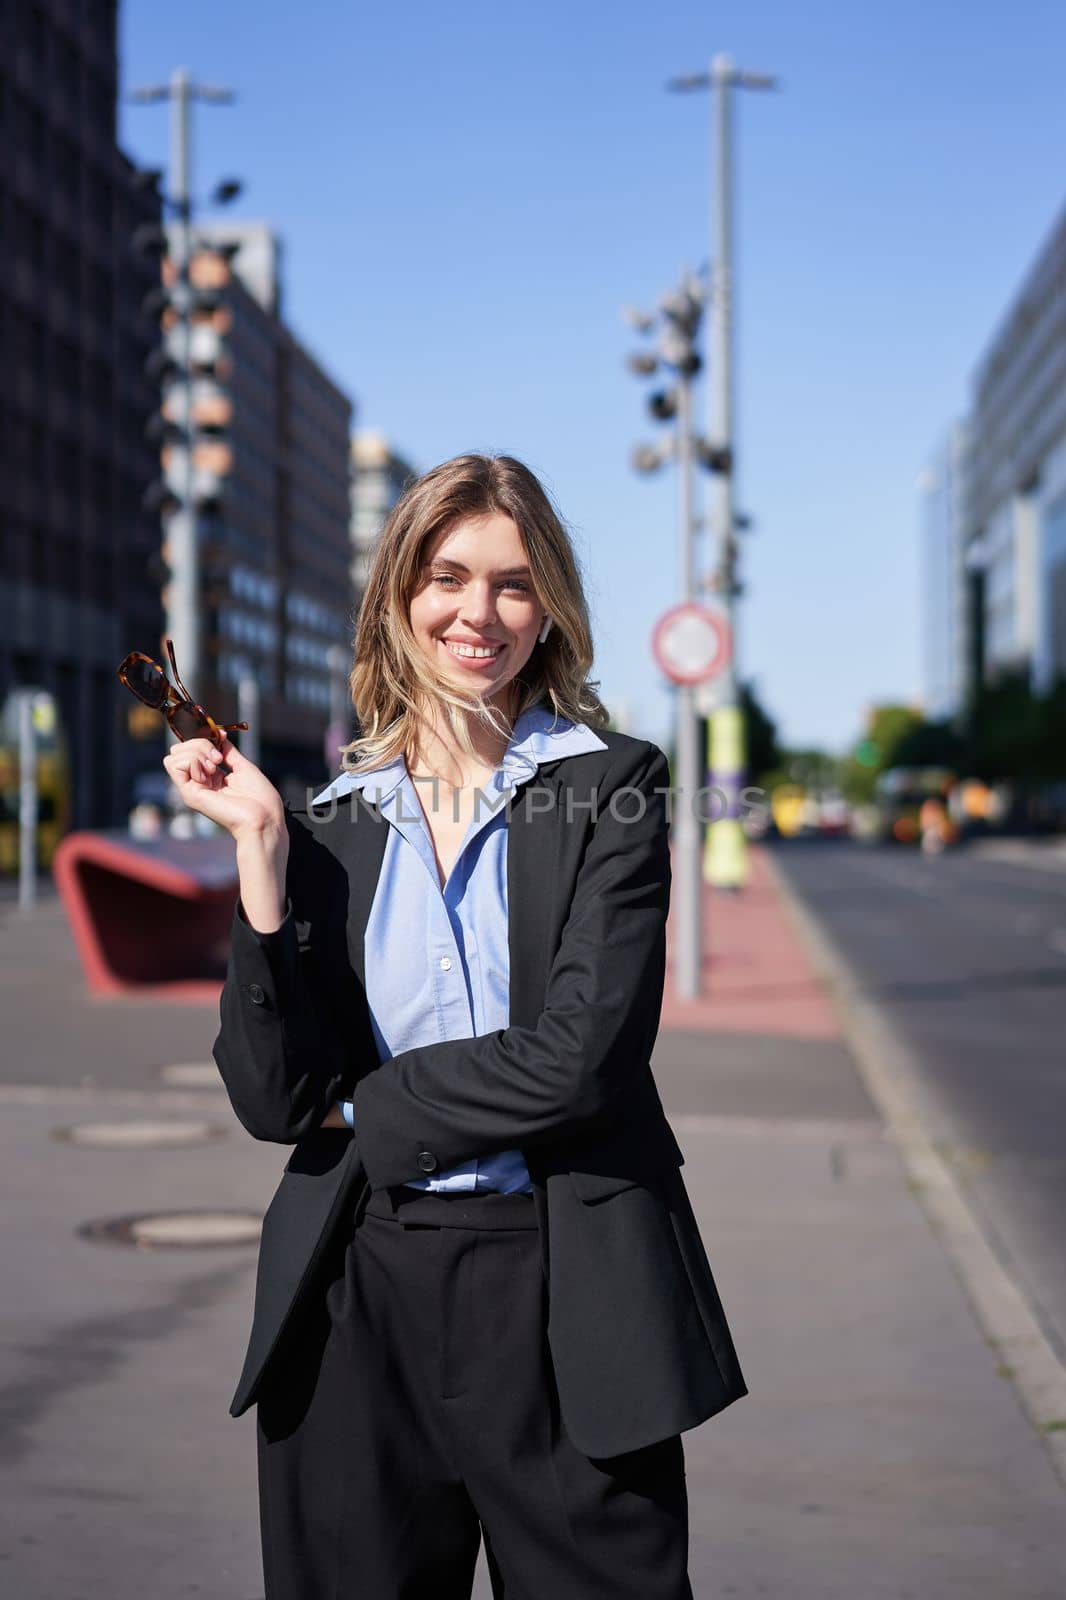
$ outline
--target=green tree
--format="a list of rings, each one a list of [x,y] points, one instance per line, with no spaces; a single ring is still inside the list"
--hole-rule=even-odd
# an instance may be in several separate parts
[[[747,741],[747,767],[749,782],[762,785],[764,773],[779,766],[781,761],[781,752],[778,741],[776,724],[759,701],[753,679],[739,684],[739,703],[744,715]]]
[[[949,719],[923,721],[902,736],[894,752],[893,765],[946,767],[961,773],[964,760],[964,742]]]
[[[1066,674],[1059,674],[1044,695],[1032,692],[1028,671],[1022,668],[1000,674],[994,682],[982,685],[976,696],[969,722],[969,736],[966,742],[967,769],[988,782],[1006,779],[1022,784],[1037,784],[1066,776]]]
[[[866,731],[843,761],[841,772],[841,787],[846,798],[853,803],[869,803],[873,799],[876,780],[881,772],[899,763],[898,752],[904,741],[924,725],[924,718],[912,706],[895,703],[872,707],[868,717]]]

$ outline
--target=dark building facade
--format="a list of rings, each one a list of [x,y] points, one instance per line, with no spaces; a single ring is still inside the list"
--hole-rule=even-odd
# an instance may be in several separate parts
[[[124,820],[136,772],[158,768],[164,748],[161,718],[143,741],[131,736],[133,702],[118,683],[115,667],[129,648],[158,648],[163,626],[158,567],[159,521],[142,508],[142,495],[159,468],[143,429],[159,398],[144,376],[143,363],[158,334],[141,313],[142,298],[158,281],[158,261],[137,259],[130,238],[139,223],[159,221],[160,203],[152,185],[137,185],[135,169],[116,146],[116,6],[106,0],[8,0],[0,9],[0,496],[0,702],[14,686],[33,684],[54,694],[71,753],[71,825],[101,827]]]
[[[241,683],[254,682],[258,701],[259,761],[272,780],[302,799],[301,786],[320,787],[330,770],[323,751],[331,704],[331,659],[350,665],[354,627],[349,538],[350,506],[348,454],[353,404],[281,319],[280,251],[274,234],[262,223],[199,226],[189,274],[196,289],[211,293],[210,308],[197,316],[192,332],[193,375],[189,411],[200,436],[193,450],[193,489],[214,509],[200,520],[201,663],[197,686],[189,686],[221,721],[242,718]],[[168,387],[163,410],[179,412],[181,379]],[[178,489],[181,462],[164,456],[164,471]],[[179,332],[170,329],[175,355]]]

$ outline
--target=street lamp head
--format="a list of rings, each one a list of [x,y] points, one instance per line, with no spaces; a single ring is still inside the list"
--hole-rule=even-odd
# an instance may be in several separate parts
[[[157,285],[147,292],[141,301],[141,313],[152,322],[157,322],[170,304],[170,292],[161,285]]]
[[[700,462],[706,469],[715,474],[726,475],[731,473],[733,464],[732,451],[728,446],[714,446],[704,440],[700,440],[697,450],[697,455]]]
[[[694,347],[691,335],[676,327],[669,326],[663,330],[660,342],[660,352],[664,360],[679,371],[690,376],[699,370],[699,359]]]
[[[150,383],[161,386],[168,384],[178,375],[178,366],[164,344],[154,348],[145,359],[143,366],[144,374]]]
[[[180,506],[181,502],[167,484],[161,480],[155,480],[145,491],[142,497],[142,506],[147,513],[160,515],[165,519],[172,515]]]
[[[663,466],[663,459],[660,452],[655,446],[643,445],[637,445],[633,450],[630,457],[633,468],[639,473],[647,475],[657,472]]]
[[[194,290],[191,300],[191,310],[205,317],[212,316],[217,312],[224,303],[222,295],[217,288],[198,288]]]
[[[183,442],[185,435],[183,429],[176,423],[158,411],[150,416],[143,430],[146,441],[153,446],[160,449],[165,445]]]
[[[228,266],[232,263],[235,257],[240,253],[242,246],[240,241],[210,241],[205,248],[212,254],[218,257]]]
[[[131,240],[134,251],[143,257],[157,256],[162,258],[168,251],[168,239],[165,229],[154,223],[141,223],[133,231]]]
[[[655,321],[653,316],[632,306],[622,307],[621,316],[623,321],[642,333],[649,333],[654,329]]]
[[[676,391],[672,390],[664,390],[652,393],[648,399],[648,407],[651,414],[657,421],[669,421],[677,415],[678,401]]]

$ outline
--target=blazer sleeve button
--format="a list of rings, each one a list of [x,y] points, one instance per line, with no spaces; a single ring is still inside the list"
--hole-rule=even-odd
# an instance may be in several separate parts
[[[438,1160],[432,1152],[424,1150],[418,1153],[417,1160],[419,1168],[426,1173],[430,1173],[437,1169],[438,1165]]]
[[[265,992],[261,986],[256,983],[251,983],[248,988],[248,993],[253,1004],[260,1005],[264,1005],[266,997]]]

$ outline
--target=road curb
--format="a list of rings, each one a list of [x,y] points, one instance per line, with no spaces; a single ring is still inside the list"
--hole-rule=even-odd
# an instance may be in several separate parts
[[[865,1086],[901,1156],[910,1187],[971,1303],[981,1330],[999,1358],[999,1374],[1010,1379],[1023,1409],[1046,1448],[1061,1484],[1066,1488],[1066,1371],[1042,1329],[1026,1297],[992,1247],[968,1203],[960,1179],[928,1134],[917,1107],[923,1098],[920,1078],[912,1054],[892,1025],[865,994],[849,966],[786,879],[770,849],[763,851],[772,881],[839,1013],[843,1033]]]

